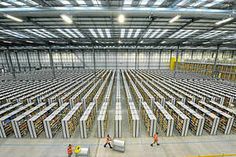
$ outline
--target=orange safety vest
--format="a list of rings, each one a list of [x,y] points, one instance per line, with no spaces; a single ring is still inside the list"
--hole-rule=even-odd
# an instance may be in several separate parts
[[[72,148],[73,147],[68,147],[67,149],[67,153],[70,154],[72,154],[73,153]]]
[[[154,141],[158,141],[158,135],[156,134],[155,133],[153,139],[154,137]]]

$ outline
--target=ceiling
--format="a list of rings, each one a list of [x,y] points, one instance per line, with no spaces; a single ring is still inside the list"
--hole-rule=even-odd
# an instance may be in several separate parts
[[[185,46],[207,46],[221,45],[225,47],[236,47],[236,21],[235,4],[234,0],[0,0],[0,45],[4,46],[19,45],[17,46],[31,45],[35,46],[40,45],[56,45],[101,46],[109,46],[113,45],[122,46],[174,46],[178,45]],[[66,14],[73,20],[72,24],[65,23],[59,15]],[[17,22],[6,17],[7,14],[22,19],[24,22]],[[229,21],[216,26],[216,22],[230,17],[234,18]],[[119,13],[125,15],[125,22],[121,24],[118,20]],[[181,15],[177,20],[172,23],[168,22],[177,15]]]

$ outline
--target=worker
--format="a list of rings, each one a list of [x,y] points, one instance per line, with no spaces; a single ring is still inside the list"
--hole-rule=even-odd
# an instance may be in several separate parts
[[[71,157],[73,153],[72,146],[70,143],[68,147],[67,146],[67,151],[68,157]]]
[[[112,140],[110,136],[109,137],[109,133],[106,138],[106,142],[104,146],[105,148],[107,145],[107,143],[112,150],[111,142]]]
[[[154,143],[155,145],[155,142],[158,146],[159,145],[158,140],[158,132],[156,132],[153,137],[153,143],[151,144],[152,148]]]

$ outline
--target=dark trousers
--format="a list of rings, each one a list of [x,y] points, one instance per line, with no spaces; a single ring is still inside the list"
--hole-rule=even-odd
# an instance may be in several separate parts
[[[110,143],[107,143],[103,146],[106,147],[107,145],[108,144],[111,149],[112,147]]]

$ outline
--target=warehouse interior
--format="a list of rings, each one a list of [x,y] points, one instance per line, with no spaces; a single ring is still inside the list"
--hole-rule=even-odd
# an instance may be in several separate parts
[[[235,0],[0,0],[0,156],[9,157],[13,156],[20,157],[62,157],[67,156],[68,145],[73,144],[73,156],[94,157],[119,157],[124,156],[141,157],[145,156],[178,157],[197,157],[236,156],[236,23],[236,5]],[[112,139],[112,149],[104,147],[108,133]],[[158,133],[158,146],[150,146],[156,133]],[[74,152],[77,145],[81,147],[78,153]]]

